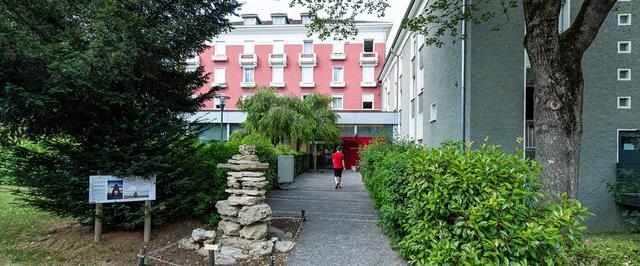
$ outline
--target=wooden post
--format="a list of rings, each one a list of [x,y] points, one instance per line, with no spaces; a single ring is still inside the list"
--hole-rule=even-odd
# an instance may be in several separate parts
[[[103,204],[101,203],[96,203],[95,212],[95,217],[94,222],[95,220],[94,229],[94,243],[99,243],[101,239],[102,229],[102,222],[103,208]]]
[[[144,242],[146,243],[150,242],[151,224],[151,216],[150,212],[151,206],[151,202],[150,200],[146,200],[144,204],[144,213],[145,217],[144,228]]]
[[[146,254],[146,248],[142,248],[137,256],[137,266],[144,266]]]

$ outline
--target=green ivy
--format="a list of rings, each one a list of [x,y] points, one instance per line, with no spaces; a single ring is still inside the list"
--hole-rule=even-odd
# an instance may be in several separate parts
[[[549,202],[541,191],[541,165],[517,155],[504,154],[498,147],[486,145],[474,150],[470,149],[465,150],[455,143],[450,143],[440,148],[417,147],[410,143],[389,144],[374,142],[361,152],[361,171],[376,208],[380,214],[380,225],[389,235],[393,247],[413,265],[496,265],[561,264],[567,261],[567,252],[581,243],[582,232],[587,228],[580,225],[587,211],[578,202],[563,195],[560,202]]]

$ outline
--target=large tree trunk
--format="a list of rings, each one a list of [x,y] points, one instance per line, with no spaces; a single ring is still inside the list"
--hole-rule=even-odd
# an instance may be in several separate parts
[[[585,0],[570,29],[560,35],[558,31],[558,18],[561,5],[561,0],[523,0],[526,25],[524,44],[530,59],[534,80],[534,114],[536,133],[536,160],[542,164],[546,179],[544,190],[555,196],[565,192],[572,198],[577,198],[582,128],[583,89],[584,85],[581,66],[583,54],[595,38],[600,26],[617,0]]]

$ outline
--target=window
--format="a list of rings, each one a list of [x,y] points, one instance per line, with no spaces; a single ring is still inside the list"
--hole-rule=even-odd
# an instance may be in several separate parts
[[[627,96],[623,96],[625,97],[618,97],[618,103],[617,105],[618,109],[631,109],[631,97]]]
[[[366,39],[365,41],[364,39],[364,44],[363,51],[366,52],[373,52],[373,40],[371,39]]]
[[[370,93],[364,93],[362,96],[362,109],[373,109],[374,103],[374,94]]]
[[[303,43],[303,53],[314,53],[313,41],[311,40],[304,40]]]
[[[244,68],[243,73],[243,83],[253,83],[254,81],[254,68]]]
[[[344,81],[344,68],[341,66],[337,67],[333,67],[332,78],[332,83],[343,83]]]
[[[340,110],[343,109],[343,94],[332,94],[332,109],[336,110]]]
[[[631,25],[631,14],[619,14],[618,17],[618,25],[624,26],[629,25]]]
[[[366,66],[362,66],[362,68],[363,82],[370,83],[374,82],[374,66],[370,65],[364,65]]]
[[[418,96],[418,102],[417,100],[418,108],[418,113],[423,113],[424,106],[423,101],[423,93],[421,92]]]
[[[283,84],[284,82],[283,76],[284,70],[285,69],[281,66],[276,66],[272,67],[272,83],[275,84]]]
[[[282,16],[274,16],[276,17],[272,17],[272,21],[273,25],[282,25],[286,24],[286,17]]]
[[[618,42],[618,53],[631,53],[631,42],[629,41],[622,41]]]
[[[414,118],[416,113],[416,106],[415,99],[411,99],[410,106],[410,112],[411,118]]]
[[[218,84],[222,84],[225,83],[225,68],[215,68],[214,75],[214,83]]]
[[[242,20],[244,21],[244,25],[256,25],[257,23],[257,18],[255,17],[246,17]]]
[[[561,32],[565,31],[569,27],[570,23],[569,18],[570,20],[569,11],[570,11],[566,2],[566,0],[562,0],[558,20],[558,31]]]
[[[417,54],[417,49],[418,49],[416,36],[417,35],[413,34],[412,51],[412,55],[411,53],[412,59],[413,57],[414,59]]]
[[[310,24],[311,22],[311,18],[307,15],[302,15],[301,18],[301,23],[304,25]]]
[[[224,41],[216,41],[215,44],[215,56],[225,56],[226,54],[226,46]]]
[[[254,95],[251,93],[245,93],[242,95],[242,99],[243,101],[248,99],[252,97]]]
[[[303,66],[302,69],[302,82],[305,83],[313,83],[313,67],[309,66]]]
[[[332,46],[332,53],[335,54],[344,54],[344,42],[340,40],[334,40]]]
[[[430,122],[432,122],[436,121],[437,117],[437,102],[435,102],[430,105]]]
[[[303,100],[304,100],[311,94],[307,93],[305,93],[301,94],[302,101]]]
[[[274,40],[273,42],[273,46],[272,53],[275,54],[284,54],[284,41],[282,40]]]
[[[254,54],[255,50],[254,43],[255,42],[251,40],[247,40],[245,41],[244,42],[244,53],[247,54]]]
[[[631,80],[631,69],[618,69],[618,80],[621,81],[627,81]]]

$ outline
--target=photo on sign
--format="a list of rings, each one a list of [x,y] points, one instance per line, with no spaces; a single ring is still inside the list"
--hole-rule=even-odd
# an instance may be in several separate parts
[[[108,186],[107,197],[108,200],[112,200],[123,199],[123,191],[122,193],[123,185],[123,181],[121,180],[110,180],[107,182]]]

